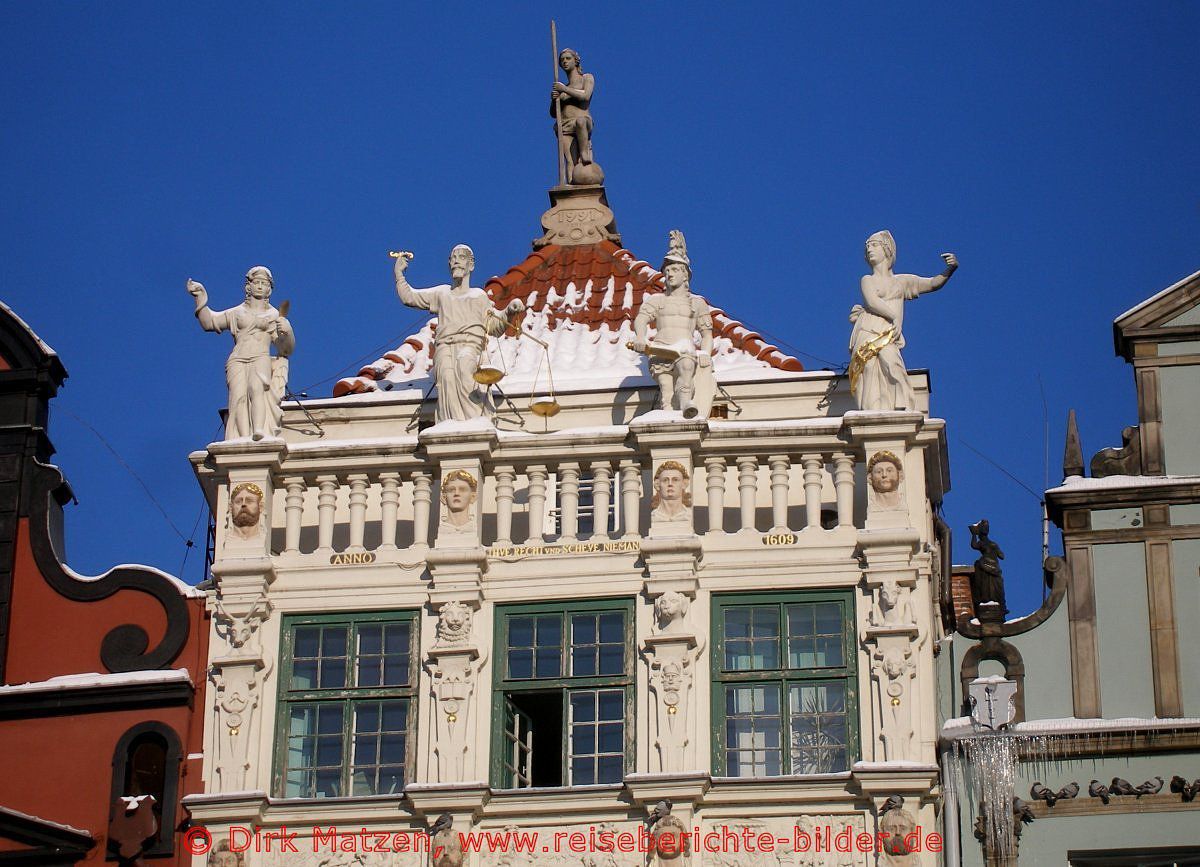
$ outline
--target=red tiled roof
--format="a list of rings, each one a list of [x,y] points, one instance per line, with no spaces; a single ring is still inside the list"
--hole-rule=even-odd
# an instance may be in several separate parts
[[[595,244],[572,246],[548,245],[530,254],[525,260],[509,269],[503,276],[489,278],[483,289],[499,309],[518,298],[532,311],[544,313],[552,330],[567,322],[585,325],[594,332],[606,323],[615,333],[623,322],[631,322],[647,293],[663,292],[663,274],[609,240]],[[710,303],[713,312],[714,338],[726,337],[734,348],[780,371],[802,371],[803,365]],[[403,346],[362,369],[357,376],[341,380],[335,385],[334,396],[375,390],[374,384],[399,364],[405,374],[423,356],[424,342],[419,335],[408,338]],[[563,302],[563,293],[574,291],[571,287],[580,287],[574,303]],[[588,293],[581,290],[589,281],[594,288],[611,282],[609,292],[594,289]]]

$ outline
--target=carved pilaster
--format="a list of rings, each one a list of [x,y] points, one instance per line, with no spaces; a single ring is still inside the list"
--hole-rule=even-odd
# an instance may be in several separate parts
[[[648,682],[651,711],[649,726],[654,751],[651,755],[650,770],[656,773],[674,773],[696,769],[693,726],[695,717],[694,690],[695,663],[704,648],[686,617],[691,603],[689,596],[675,590],[666,590],[654,600],[654,611],[657,630],[646,638],[643,644],[643,653],[648,669]]]
[[[446,601],[439,608],[436,641],[430,650],[427,663],[432,685],[433,699],[431,703],[432,720],[436,736],[432,749],[434,759],[432,770],[436,782],[444,783],[474,780],[481,776],[469,750],[474,741],[473,731],[477,700],[475,696],[476,678],[485,660],[473,640],[472,627],[474,612],[472,605],[459,601]]]

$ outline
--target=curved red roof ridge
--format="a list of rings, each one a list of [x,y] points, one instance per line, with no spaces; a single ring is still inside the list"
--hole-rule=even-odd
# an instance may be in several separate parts
[[[632,320],[647,293],[664,291],[663,274],[627,250],[608,240],[589,245],[565,246],[551,244],[530,253],[523,261],[508,268],[504,275],[490,277],[482,287],[496,306],[502,308],[518,297],[532,310],[546,312],[548,329],[554,331],[570,322],[582,324],[595,331],[606,325],[614,331],[623,320]],[[804,365],[719,308],[713,305],[714,335],[730,340],[733,347],[782,371],[802,371]],[[355,377],[342,379],[334,386],[334,397],[377,390],[376,384],[397,366],[411,374],[412,352],[425,349],[425,342],[416,334],[375,362],[364,366]],[[562,303],[570,285],[574,286],[574,304],[569,306]],[[552,287],[558,300],[548,309],[546,301]],[[604,300],[611,290],[611,303],[604,307]],[[412,347],[406,357],[405,346]]]

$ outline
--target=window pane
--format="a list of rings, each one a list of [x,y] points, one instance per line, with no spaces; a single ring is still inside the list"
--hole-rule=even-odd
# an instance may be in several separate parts
[[[789,706],[791,718],[790,748],[793,773],[831,773],[844,771],[849,768],[848,718],[846,704],[845,683],[839,681],[794,685],[789,688]]]
[[[407,737],[407,721],[408,699],[399,700],[359,702],[355,704],[354,763],[351,774],[354,794],[385,794],[399,791],[403,784]]]
[[[576,614],[571,617],[572,668],[570,673],[574,676],[618,675],[624,672],[624,615],[620,612],[606,612],[598,614]]]
[[[317,651],[319,646],[320,627],[300,627],[295,630],[294,653],[295,658],[307,657],[314,658],[318,655]]]
[[[409,676],[411,633],[410,623],[396,623],[361,625],[358,631],[358,647],[356,663],[356,685],[360,687],[391,686],[403,686],[408,684]]]
[[[527,679],[533,676],[533,651],[529,649],[510,649],[508,656],[508,664],[509,668],[508,677],[514,679]]]
[[[342,706],[334,704],[293,705],[289,710],[287,750],[286,796],[291,797],[332,797],[340,794],[340,778],[343,756]]]
[[[382,651],[382,641],[383,627],[379,625],[365,625],[359,627],[358,636],[358,652],[360,657],[366,655],[380,655]]]
[[[319,686],[324,689],[331,688],[343,688],[346,684],[346,661],[343,657],[338,659],[324,659],[321,665]]]
[[[511,617],[509,621],[509,647],[533,647],[533,619],[528,617]]]
[[[845,623],[840,604],[831,602],[793,604],[787,606],[789,667],[800,668],[841,667],[845,665],[843,642]]]
[[[623,776],[624,750],[624,720],[621,712],[624,702],[624,689],[576,690],[570,692],[569,751],[570,785],[620,782]]]
[[[733,671],[754,670],[772,670],[780,668],[780,658],[779,609],[777,605],[732,607],[724,610],[725,642],[725,670]]]
[[[347,641],[347,627],[328,627],[322,629],[321,644],[321,657],[337,657],[346,655]]]
[[[296,660],[293,665],[293,669],[291,681],[291,690],[307,690],[314,687],[317,679],[317,662],[314,658],[306,660]]]
[[[751,777],[778,775],[782,773],[780,691],[778,685],[762,686],[726,687],[726,760],[727,772],[730,776]]]

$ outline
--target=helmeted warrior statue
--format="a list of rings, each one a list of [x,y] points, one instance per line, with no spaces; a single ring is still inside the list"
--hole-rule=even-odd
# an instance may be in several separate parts
[[[691,267],[683,232],[673,229],[669,234],[669,248],[662,265],[665,285],[665,292],[645,296],[634,321],[635,338],[630,347],[649,356],[649,370],[661,388],[658,409],[678,409],[687,418],[696,418],[701,408],[695,399],[698,377],[704,377],[707,393],[711,396],[713,330],[712,313],[706,300],[690,292]],[[652,342],[647,341],[648,327],[653,322],[658,332]],[[701,344],[697,350],[695,338],[698,331]]]
[[[245,299],[242,304],[222,311],[209,309],[207,292],[201,283],[188,279],[187,290],[195,299],[195,315],[203,330],[215,332],[229,331],[234,337],[234,347],[226,363],[226,375],[228,390],[228,416],[226,424],[226,439],[249,437],[259,441],[267,436],[278,436],[282,427],[281,401],[286,393],[288,358],[295,346],[294,334],[286,316],[268,302],[274,286],[270,269],[255,265],[245,276]],[[273,345],[278,354],[273,358],[269,353]]]
[[[850,344],[850,387],[861,410],[916,410],[916,400],[900,350],[906,345],[902,332],[904,302],[941,288],[959,266],[954,253],[940,254],[946,265],[944,272],[931,278],[892,273],[896,258],[896,245],[890,231],[884,230],[871,235],[866,242],[865,257],[873,272],[861,279],[862,305],[854,305],[849,316],[853,326]]]

